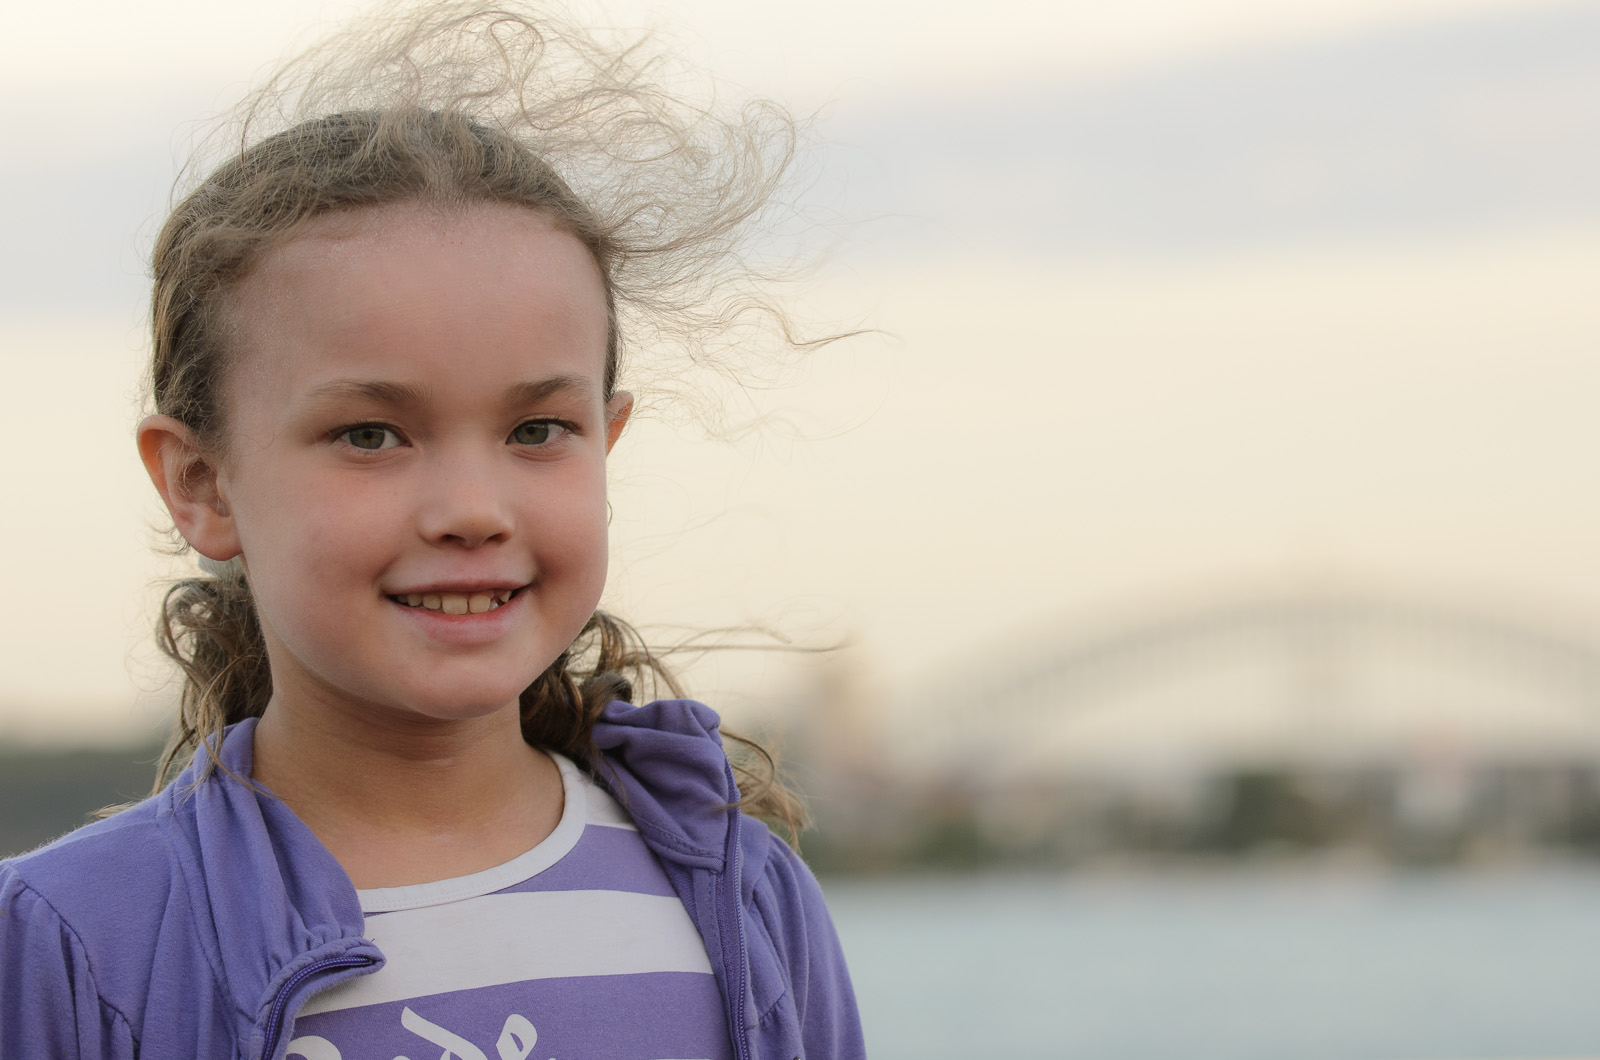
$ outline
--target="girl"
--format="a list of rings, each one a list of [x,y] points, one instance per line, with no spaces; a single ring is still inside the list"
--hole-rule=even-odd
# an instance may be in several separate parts
[[[377,1058],[831,1058],[863,1055],[859,1024],[840,949],[813,877],[781,841],[739,807],[794,823],[794,802],[766,776],[737,785],[710,709],[681,699],[630,706],[631,685],[665,675],[617,622],[596,610],[606,575],[605,461],[634,405],[618,382],[629,337],[694,351],[706,325],[767,309],[739,270],[739,233],[760,216],[788,154],[788,124],[768,109],[725,123],[656,87],[656,68],[520,14],[435,7],[342,37],[290,65],[250,107],[236,149],[173,210],[154,247],[152,414],[139,425],[138,448],[176,527],[211,576],[182,582],[169,594],[160,636],[186,676],[180,722],[161,774],[188,751],[188,768],[150,800],[0,867],[0,1056],[373,1060]]]

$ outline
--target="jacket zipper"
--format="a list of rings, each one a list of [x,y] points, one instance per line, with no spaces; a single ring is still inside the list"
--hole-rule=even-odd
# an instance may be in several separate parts
[[[730,810],[730,830],[728,866],[721,879],[723,893],[718,905],[719,932],[723,941],[724,960],[728,963],[730,984],[729,1011],[733,1032],[734,1060],[750,1060],[749,1032],[746,1010],[745,958],[746,944],[740,908],[740,894],[742,878],[742,852],[739,837],[739,811],[736,807]],[[734,943],[732,958],[728,958],[730,937]],[[737,793],[730,767],[729,782]]]
[[[282,1031],[289,998],[296,989],[309,978],[329,970],[365,966],[377,963],[373,957],[358,956],[326,958],[312,963],[293,974],[282,986],[275,997],[269,1013],[266,1038],[261,1060],[273,1060]]]

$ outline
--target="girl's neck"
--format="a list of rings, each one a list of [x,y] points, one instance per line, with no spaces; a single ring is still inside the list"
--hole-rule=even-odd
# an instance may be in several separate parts
[[[560,774],[551,758],[523,742],[515,703],[487,718],[395,726],[356,711],[316,709],[274,698],[256,728],[252,777],[283,799],[340,862],[358,888],[401,886],[470,874],[506,862],[541,842],[558,825],[564,805]]]

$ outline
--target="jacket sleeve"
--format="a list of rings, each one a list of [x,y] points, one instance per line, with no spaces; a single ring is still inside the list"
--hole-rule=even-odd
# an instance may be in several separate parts
[[[134,1060],[137,1050],[127,1020],[99,997],[82,943],[46,900],[22,881],[13,867],[0,862],[0,1057],[48,1057],[61,1060]]]
[[[863,1060],[865,1053],[862,1026],[843,951],[817,881],[803,861],[775,836],[769,837],[773,850],[753,894],[756,912],[786,967],[789,988],[799,1020],[804,1060]]]

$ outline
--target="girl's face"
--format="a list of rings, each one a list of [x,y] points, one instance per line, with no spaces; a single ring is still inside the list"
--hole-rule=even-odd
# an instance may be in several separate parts
[[[584,245],[536,211],[494,204],[446,211],[399,204],[317,219],[302,235],[268,253],[231,302],[237,358],[227,382],[229,445],[217,472],[217,496],[245,565],[269,650],[275,701],[319,702],[423,722],[480,718],[514,705],[519,694],[572,641],[598,603],[607,570],[605,459],[629,412],[629,395],[604,398],[607,320],[602,278]]]

